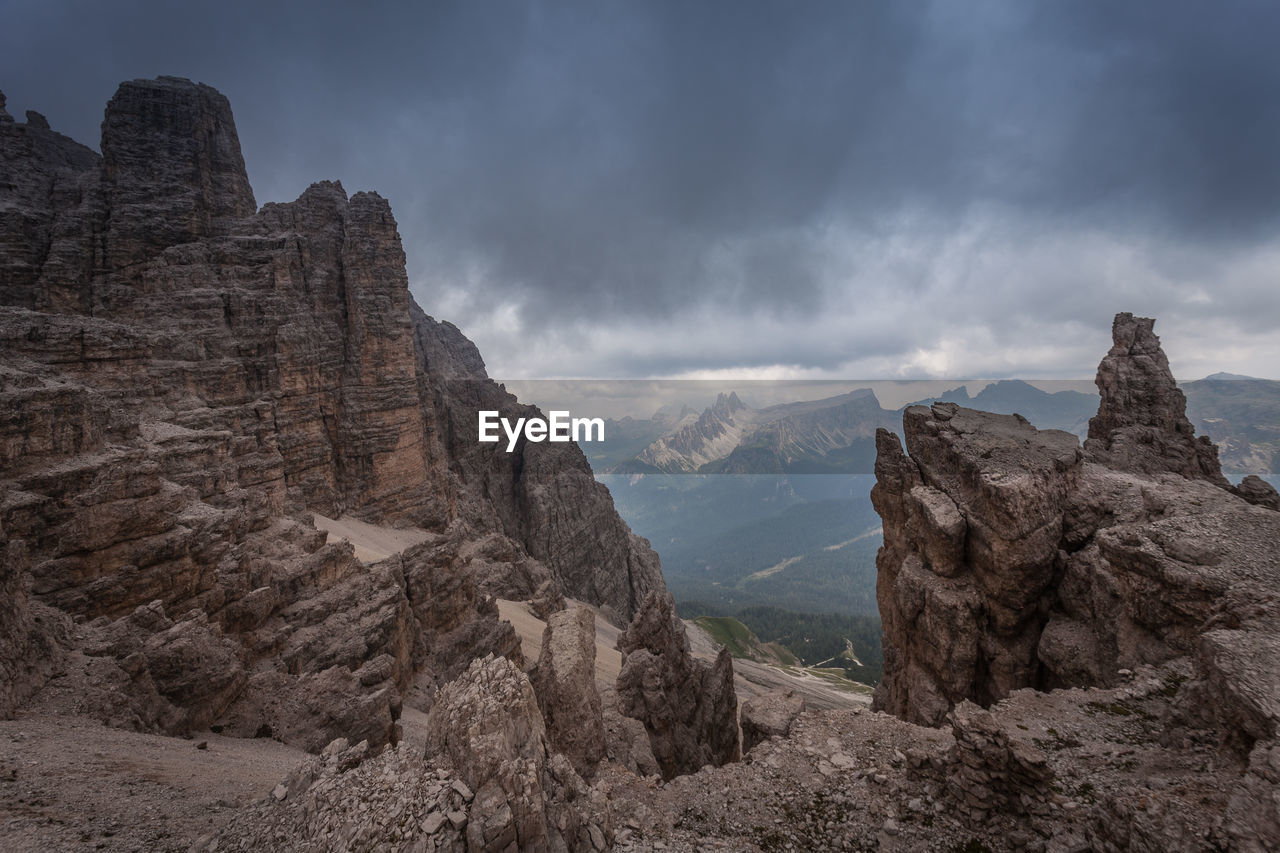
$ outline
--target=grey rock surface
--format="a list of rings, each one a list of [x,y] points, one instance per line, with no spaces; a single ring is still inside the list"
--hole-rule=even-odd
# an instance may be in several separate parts
[[[787,737],[794,721],[805,708],[804,698],[789,690],[775,690],[745,700],[740,707],[740,722],[742,734],[742,750],[745,755],[756,745],[773,737]]]
[[[1267,490],[1252,482],[1232,489],[1220,475],[1211,445],[1195,437],[1150,321],[1124,314],[1115,318],[1115,345],[1099,367],[1100,409],[1082,453],[1070,436],[1036,430],[1027,423],[950,406],[908,409],[903,418],[909,456],[891,433],[881,433],[873,500],[884,521],[884,545],[878,556],[878,598],[884,623],[885,673],[873,706],[927,726],[949,721],[957,744],[948,762],[933,767],[963,814],[976,821],[998,813],[1056,826],[1059,848],[1192,850],[1212,845],[1260,851],[1280,843],[1275,803],[1274,746],[1280,722],[1280,551],[1280,527]],[[1061,827],[1059,813],[1068,805],[1036,793],[1070,767],[1051,759],[1052,750],[1106,751],[1097,731],[1081,725],[1078,740],[1065,737],[1070,688],[1110,688],[1112,697],[1087,704],[1086,714],[1138,718],[1126,738],[1163,738],[1164,760],[1189,772],[1206,741],[1217,751],[1227,778],[1214,784],[1233,794],[1203,793],[1198,804],[1118,787],[1103,801],[1091,781],[1069,806],[1089,816],[1072,830]],[[1049,736],[1031,740],[1008,727],[1011,706],[1036,706]]]
[[[467,850],[503,851],[513,844],[522,849],[598,850],[594,837],[607,840],[612,834],[605,798],[587,787],[565,756],[550,752],[545,726],[531,682],[519,668],[506,659],[491,656],[473,661],[467,671],[445,687],[429,715],[428,759],[445,761],[475,795],[467,814],[466,835]]]
[[[629,627],[618,637],[618,648],[625,657],[615,686],[623,713],[642,722],[648,732],[653,754],[665,779],[696,771],[709,764],[715,767],[741,758],[741,742],[737,719],[738,704],[733,685],[732,657],[723,648],[713,665],[692,657],[683,624],[678,618],[670,593],[652,592]]]
[[[534,687],[552,748],[566,756],[584,779],[594,778],[597,765],[606,755],[606,741],[601,697],[595,683],[596,639],[594,615],[588,608],[577,606],[549,614],[537,665],[529,674]]]
[[[1225,487],[1216,448],[1207,436],[1195,437],[1193,425],[1186,415],[1186,399],[1173,377],[1168,361],[1153,330],[1155,320],[1121,312],[1115,316],[1112,332],[1113,345],[1098,367],[1096,381],[1101,397],[1098,413],[1090,422],[1084,449],[1096,460],[1114,469],[1149,474],[1172,472],[1190,478],[1205,479]]]

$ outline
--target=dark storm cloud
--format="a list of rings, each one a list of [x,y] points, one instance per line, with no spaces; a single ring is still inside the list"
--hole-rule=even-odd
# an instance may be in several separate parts
[[[537,348],[546,370],[564,370],[583,352],[610,373],[769,365],[831,371],[850,364],[908,363],[911,351],[929,349],[917,363],[1001,363],[980,347],[1032,352],[1052,330],[1105,325],[1111,311],[1129,309],[1275,330],[1279,307],[1264,285],[1266,262],[1240,263],[1226,253],[1265,253],[1280,220],[1280,65],[1273,58],[1280,8],[1270,3],[1009,3],[633,3],[219,4],[198,10],[186,4],[9,3],[0,26],[0,82],[15,112],[30,106],[48,114],[55,128],[93,143],[103,104],[120,79],[173,73],[209,82],[231,97],[258,201],[290,200],[314,179],[341,178],[349,191],[373,187],[391,199],[406,246],[414,289],[428,310],[458,319],[500,366],[517,364],[515,340]],[[979,331],[951,345],[944,341],[962,323]],[[1217,291],[1206,296],[1198,283],[1217,278]]]

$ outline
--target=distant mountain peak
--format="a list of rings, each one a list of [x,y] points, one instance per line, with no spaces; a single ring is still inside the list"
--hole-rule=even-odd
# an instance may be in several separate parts
[[[864,443],[870,452],[876,427],[894,425],[891,413],[882,409],[872,389],[860,388],[832,398],[781,403],[759,409],[749,406],[734,392],[720,392],[714,403],[695,418],[681,419],[634,458],[647,469],[656,469],[667,472],[742,473],[779,472],[797,466],[810,473],[854,464],[870,466],[870,462],[858,455]]]
[[[719,393],[713,408],[718,411],[724,411],[731,412],[738,411],[748,408],[738,396],[735,390],[726,395],[725,393]]]
[[[1205,377],[1205,381],[1257,381],[1258,377],[1222,372],[1218,372]]]

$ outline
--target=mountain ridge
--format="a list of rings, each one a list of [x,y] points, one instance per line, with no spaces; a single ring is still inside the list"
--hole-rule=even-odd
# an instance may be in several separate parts
[[[339,182],[314,183],[293,202],[255,205],[228,100],[207,85],[169,77],[123,82],[105,109],[101,156],[38,123],[0,119],[0,159],[7,165],[0,206],[0,550],[8,556],[1,583],[14,594],[0,611],[5,714],[83,665],[90,712],[113,724],[181,734],[218,724],[230,735],[266,734],[317,751],[339,735],[376,746],[396,739],[405,699],[426,696],[480,654],[520,655],[511,627],[499,621],[493,595],[527,599],[550,589],[593,602],[623,623],[651,591],[664,589],[658,556],[626,527],[577,446],[521,444],[512,454],[494,452],[475,442],[475,408],[533,412],[487,378],[479,353],[454,325],[427,316],[410,297],[400,236],[388,202],[375,193],[348,194]],[[425,529],[430,540],[368,567],[312,524],[310,513]]]

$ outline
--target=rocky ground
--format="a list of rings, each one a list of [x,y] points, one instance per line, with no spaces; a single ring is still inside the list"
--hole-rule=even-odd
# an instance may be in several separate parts
[[[0,849],[11,851],[84,850],[127,851],[185,851],[196,838],[235,821],[242,810],[263,797],[306,756],[304,752],[272,740],[224,737],[210,732],[188,739],[132,732],[105,726],[91,718],[30,713],[0,723]]]
[[[1020,691],[987,714],[972,706],[951,727],[928,729],[865,710],[803,712],[787,736],[762,742],[737,762],[664,781],[606,760],[590,787],[617,850],[930,850],[1251,849],[1232,840],[1245,808],[1239,764],[1223,757],[1213,732],[1182,727],[1171,714],[1172,699],[1188,677],[1176,667],[1139,671],[1118,688],[1044,692]],[[188,739],[125,732],[82,718],[27,715],[0,725],[0,847],[7,850],[184,850],[198,841],[203,849],[247,849],[275,838],[279,849],[432,849],[423,838],[463,838],[474,793],[451,764],[425,757],[425,719],[405,726],[406,740],[378,755],[340,743],[317,759],[273,741],[227,738],[211,733]],[[957,742],[971,746],[974,769],[957,752]],[[1007,752],[1029,763],[1012,769]]]

